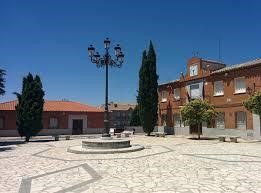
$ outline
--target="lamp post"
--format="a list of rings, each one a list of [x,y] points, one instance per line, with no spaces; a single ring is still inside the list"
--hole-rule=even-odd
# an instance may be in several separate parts
[[[116,67],[120,68],[122,65],[124,57],[124,54],[122,53],[120,45],[118,44],[114,47],[115,53],[115,59],[112,59],[111,55],[109,54],[110,44],[111,42],[108,37],[104,41],[105,52],[104,55],[100,56],[99,52],[95,52],[95,48],[91,44],[88,48],[88,53],[92,63],[96,64],[96,65],[98,68],[103,67],[105,67],[106,71],[106,75],[105,92],[105,114],[104,123],[105,131],[102,136],[103,137],[110,137],[109,129],[110,125],[109,120],[108,98],[108,67]]]

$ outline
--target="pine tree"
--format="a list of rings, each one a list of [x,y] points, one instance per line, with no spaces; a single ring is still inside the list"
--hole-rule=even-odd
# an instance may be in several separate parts
[[[38,133],[42,128],[42,116],[44,101],[43,96],[44,98],[44,92],[42,88],[42,84],[39,76],[37,75],[36,74],[35,79],[30,72],[26,77],[23,78],[22,94],[18,94],[20,93],[15,93],[18,99],[18,103],[16,107],[17,125],[17,129],[21,137],[25,136],[25,141],[28,142],[31,136],[34,136],[38,134]]]
[[[0,69],[0,95],[4,95],[5,93],[5,89],[4,91],[5,88],[5,84],[4,86],[5,80],[4,76],[6,75],[5,72],[5,70],[1,69]]]
[[[157,79],[158,81],[158,76],[156,72],[156,55],[151,41],[150,44],[148,54],[146,54],[146,51],[143,52],[142,63],[139,73],[139,88],[138,95],[137,99],[140,117],[142,127],[143,127],[144,132],[146,132],[149,136],[152,131],[153,131],[155,126],[157,122],[158,114],[157,116],[158,106],[158,95],[157,90],[158,86]]]

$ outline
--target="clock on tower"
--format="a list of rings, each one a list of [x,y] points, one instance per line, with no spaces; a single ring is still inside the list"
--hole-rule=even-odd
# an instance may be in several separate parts
[[[191,65],[190,68],[190,76],[194,76],[198,75],[198,65]]]

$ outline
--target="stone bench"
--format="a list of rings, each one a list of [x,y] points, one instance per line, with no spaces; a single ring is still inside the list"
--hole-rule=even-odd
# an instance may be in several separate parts
[[[157,137],[165,137],[165,133],[163,132],[153,132],[154,136]]]
[[[133,132],[128,132],[125,131],[121,133],[125,135],[125,137],[129,137],[132,133]]]
[[[116,138],[121,138],[121,133],[114,133],[116,134]]]
[[[58,135],[53,135],[55,141],[59,141],[60,136]]]
[[[53,136],[55,141],[59,141],[61,137],[62,138],[65,137],[65,140],[70,140],[70,135],[63,136],[57,135],[53,135],[52,138]]]
[[[238,136],[231,136],[229,137],[231,142],[233,142],[237,143],[238,142],[237,139],[241,137]]]
[[[230,141],[233,142],[237,143],[238,142],[237,139],[241,137],[237,136],[233,136],[227,135],[219,135],[218,137],[219,141],[224,142],[226,141],[226,138],[230,138]]]

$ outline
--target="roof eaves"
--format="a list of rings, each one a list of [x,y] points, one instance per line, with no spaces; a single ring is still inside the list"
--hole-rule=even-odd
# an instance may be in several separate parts
[[[261,59],[258,59],[250,61],[244,63],[231,65],[220,69],[212,72],[211,74],[223,73],[226,72],[234,70],[243,69],[245,68],[254,66],[259,65],[261,64]]]
[[[181,79],[177,79],[175,80],[174,80],[162,83],[158,84],[158,86],[166,85],[169,84],[177,82],[181,81],[179,80]]]

